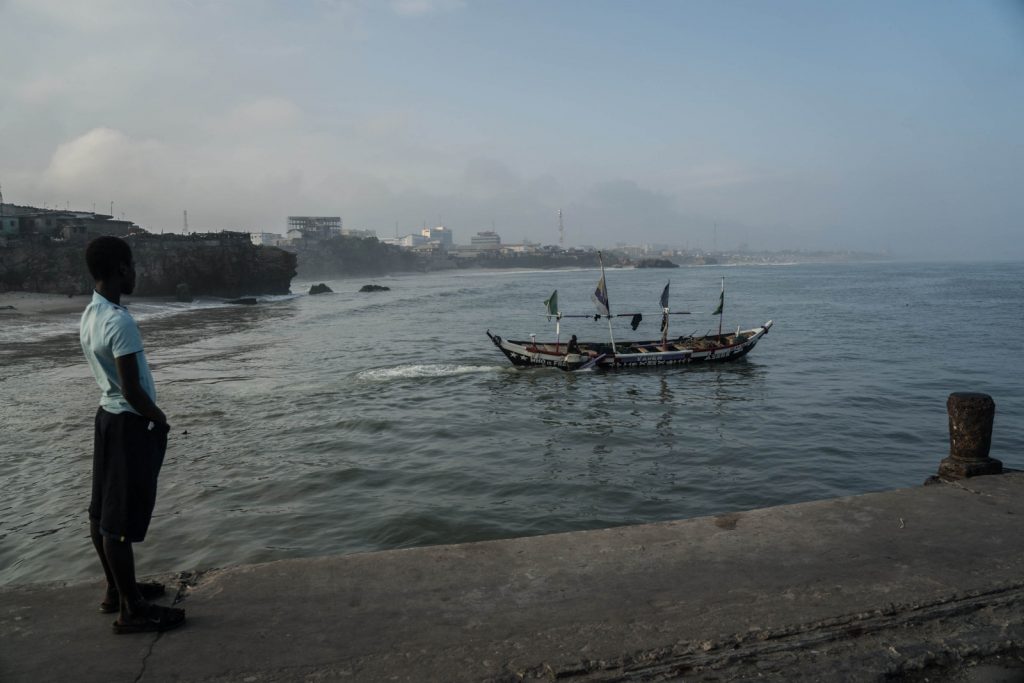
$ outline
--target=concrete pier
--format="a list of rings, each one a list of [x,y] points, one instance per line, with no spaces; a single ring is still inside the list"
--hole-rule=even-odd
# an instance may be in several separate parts
[[[673,522],[538,537],[230,567],[163,579],[178,587],[177,602],[188,610],[189,623],[163,635],[112,636],[110,616],[97,613],[101,583],[34,586],[0,590],[0,681],[406,681],[869,680],[1024,680],[1024,473],[1007,473],[913,488]]]

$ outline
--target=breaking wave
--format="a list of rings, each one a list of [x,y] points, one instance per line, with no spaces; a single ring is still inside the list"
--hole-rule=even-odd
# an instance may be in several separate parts
[[[504,370],[504,366],[492,365],[485,366],[442,364],[412,364],[392,367],[364,370],[357,373],[357,379],[374,382],[384,382],[407,379],[447,377],[472,374],[500,372]]]

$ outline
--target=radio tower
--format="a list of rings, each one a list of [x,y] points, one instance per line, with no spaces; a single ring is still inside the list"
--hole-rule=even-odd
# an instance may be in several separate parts
[[[183,210],[183,228],[184,234],[188,234],[189,230],[188,229],[188,219],[187,210]]]
[[[560,247],[564,252],[564,229],[562,209],[558,209],[558,215],[559,243]]]

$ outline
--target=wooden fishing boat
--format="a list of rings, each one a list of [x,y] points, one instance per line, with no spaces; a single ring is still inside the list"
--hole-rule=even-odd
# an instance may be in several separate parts
[[[756,328],[723,334],[722,325],[725,297],[724,277],[717,307],[712,314],[719,317],[718,334],[692,335],[670,338],[668,333],[670,315],[690,315],[688,311],[671,311],[669,305],[670,282],[666,284],[660,297],[661,317],[661,338],[653,341],[615,342],[611,319],[627,317],[632,319],[631,326],[634,331],[643,318],[642,313],[611,314],[603,262],[600,251],[601,277],[592,296],[598,314],[564,316],[559,309],[557,289],[545,302],[547,318],[556,322],[556,339],[554,343],[538,343],[534,334],[529,341],[507,340],[486,330],[490,340],[514,365],[524,367],[553,367],[568,371],[586,370],[596,368],[625,368],[685,365],[693,363],[728,362],[743,358],[772,327],[771,320]],[[560,341],[560,326],[562,317],[608,319],[609,342],[577,342],[575,334],[567,345]]]
[[[614,346],[609,342],[578,342],[578,350],[570,353],[566,343],[506,340],[487,331],[488,336],[494,344],[514,365],[522,367],[551,367],[569,371],[592,369],[620,369],[644,367],[686,365],[694,363],[735,361],[745,356],[772,327],[773,321],[769,320],[760,327],[724,334],[711,334],[704,336],[683,336],[668,340],[617,342]]]

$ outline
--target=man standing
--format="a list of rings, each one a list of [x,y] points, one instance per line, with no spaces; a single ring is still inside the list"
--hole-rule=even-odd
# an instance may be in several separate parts
[[[106,575],[107,589],[100,611],[120,614],[112,629],[119,634],[170,630],[185,622],[185,611],[151,604],[147,601],[164,593],[162,584],[136,582],[132,545],[145,539],[155,501],[158,475],[163,461],[169,428],[165,414],[155,403],[155,389],[136,322],[120,303],[121,295],[133,293],[136,276],[130,245],[117,237],[104,236],[92,240],[86,248],[86,262],[96,285],[92,300],[82,315],[80,329],[81,346],[101,391],[100,405],[95,418],[92,494],[89,510],[91,537]]]

